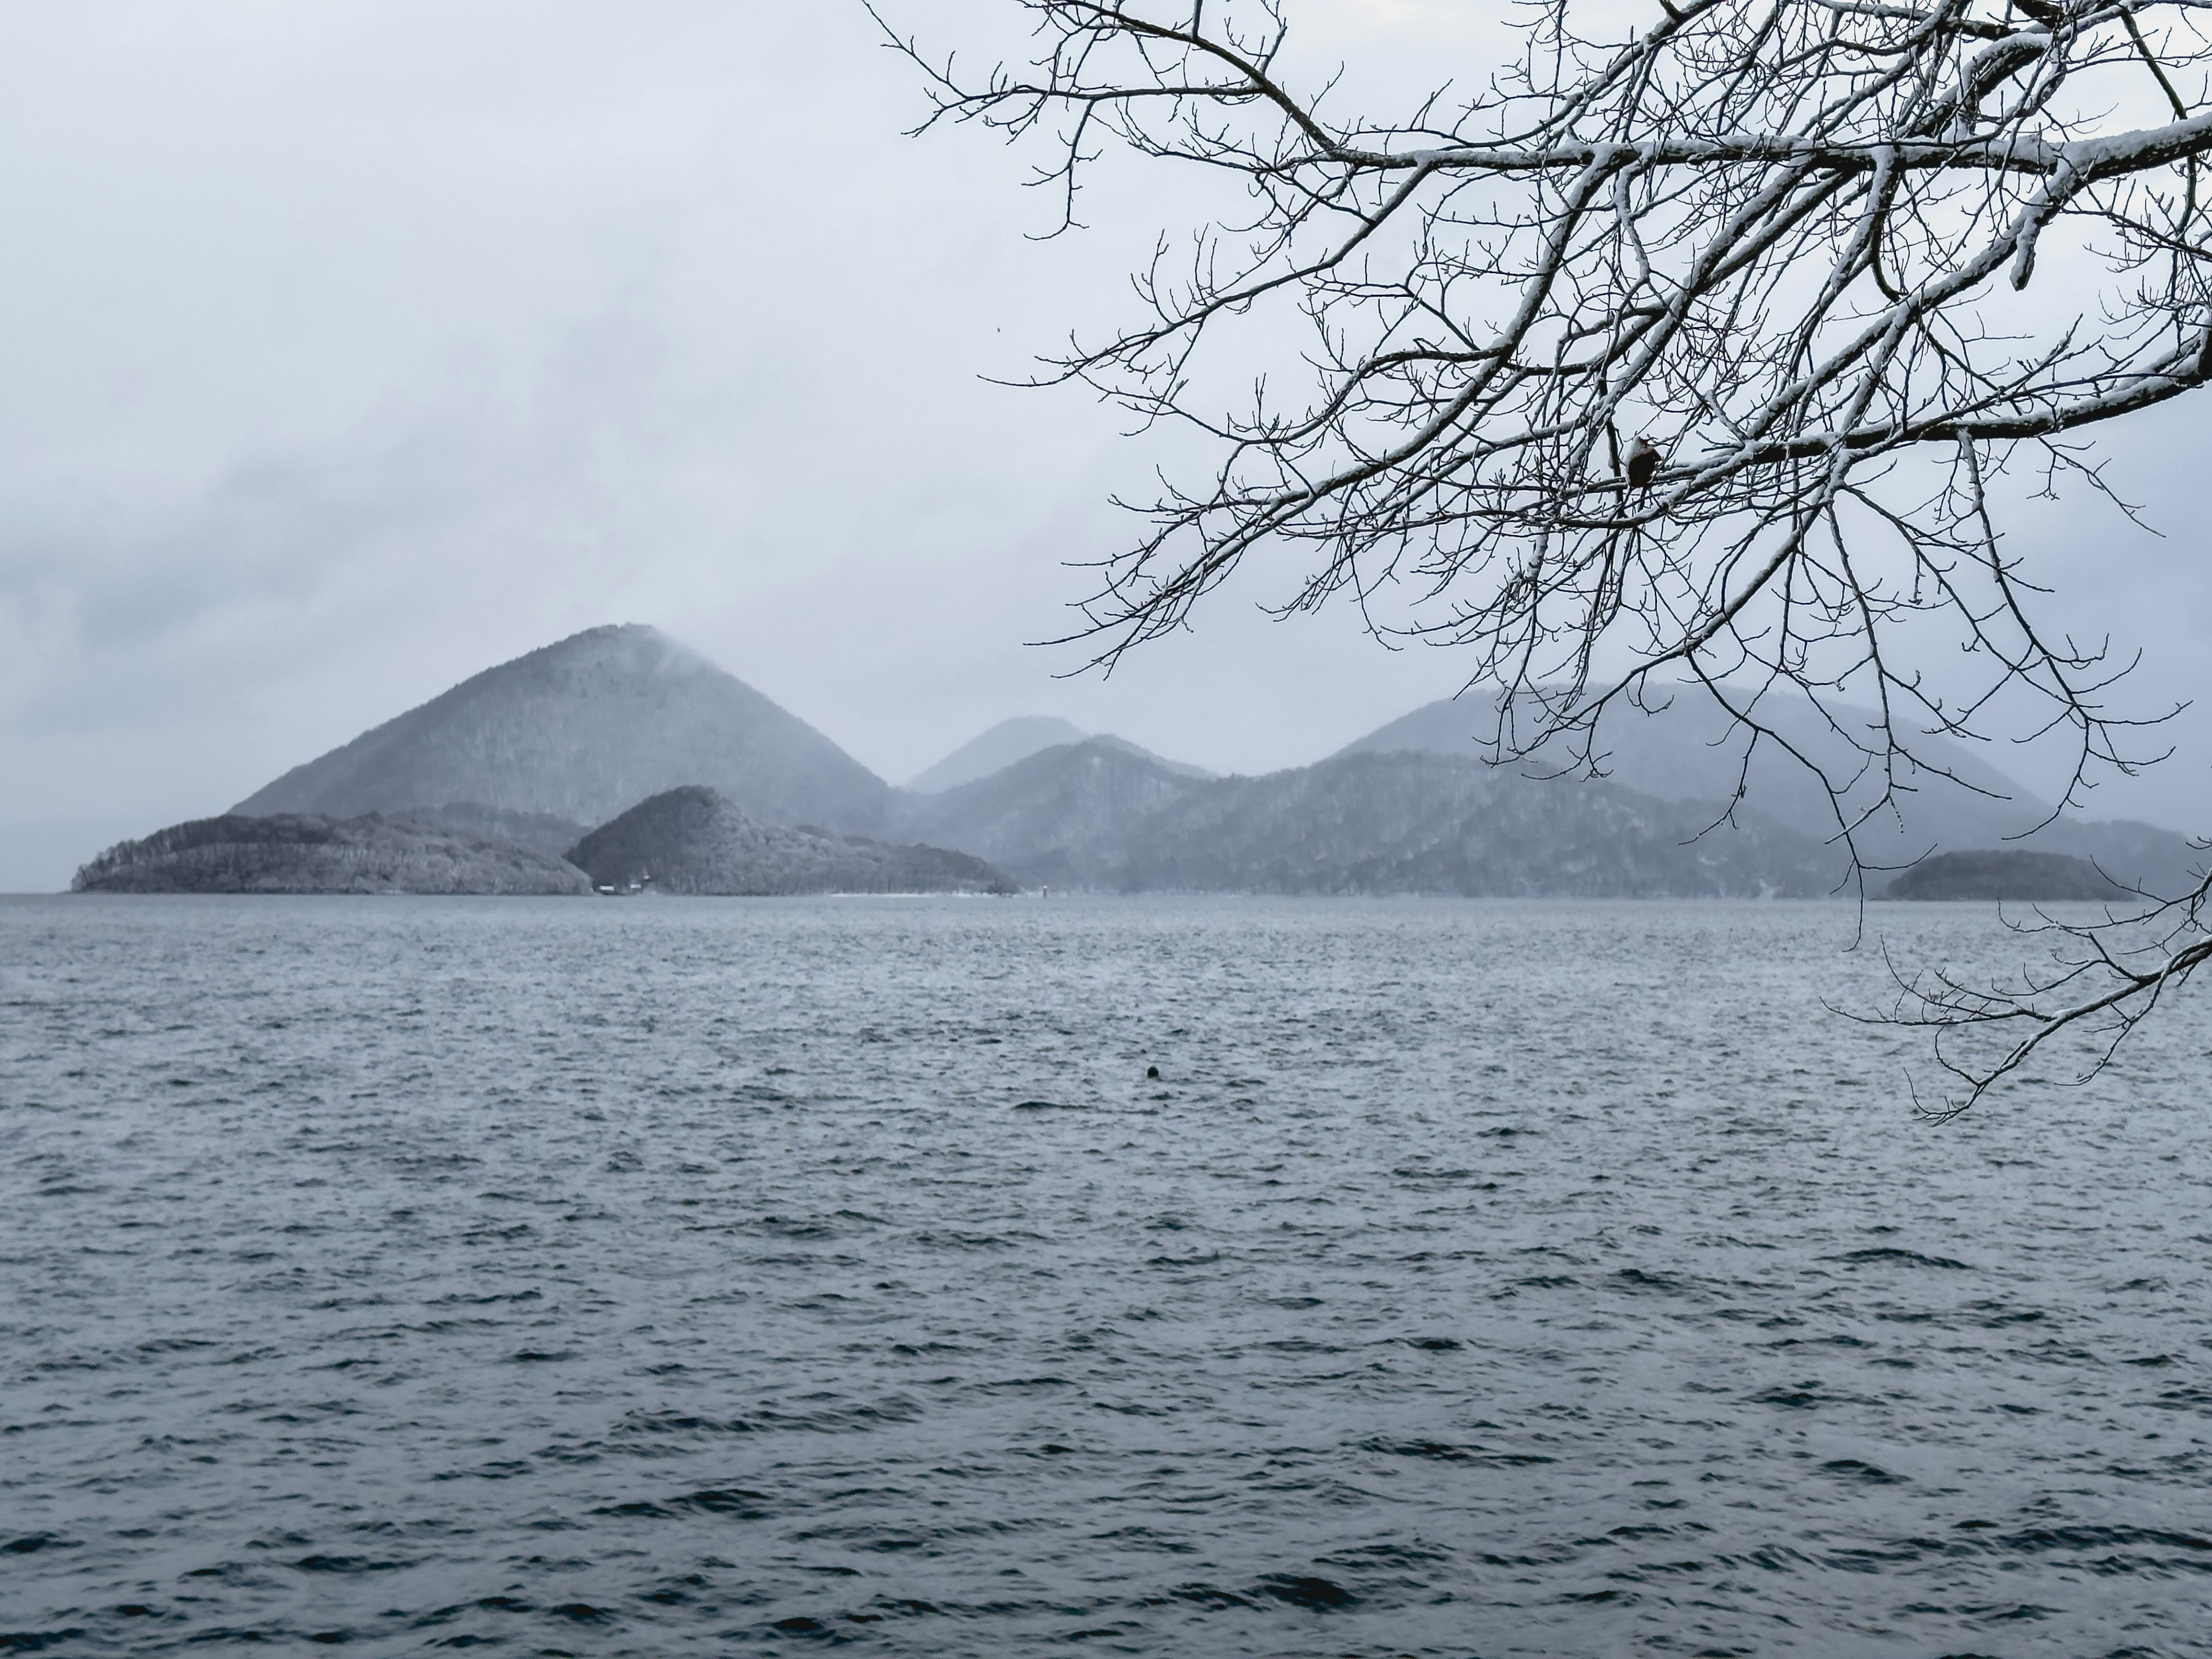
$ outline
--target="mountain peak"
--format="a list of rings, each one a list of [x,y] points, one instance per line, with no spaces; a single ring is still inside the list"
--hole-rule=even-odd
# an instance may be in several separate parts
[[[888,787],[824,736],[695,650],[647,624],[625,623],[589,629],[487,670],[269,784],[236,808],[241,814],[316,813],[343,817],[439,808],[465,802],[506,811],[550,814],[589,825],[605,822],[644,798],[684,783],[705,782],[750,815],[772,824],[812,821],[851,832],[877,828],[886,809]]]
[[[2161,891],[2185,890],[2202,860],[2181,836],[2132,823],[2090,823],[2062,816],[1963,744],[1923,733],[1913,740],[1924,768],[1905,767],[1891,801],[1881,803],[1888,775],[1867,758],[1881,744],[1879,712],[1844,703],[1821,708],[1803,696],[1768,696],[1759,704],[1759,719],[1789,743],[1759,742],[1716,702],[1692,685],[1682,685],[1649,708],[1615,702],[1599,723],[1595,749],[1606,779],[1639,793],[1672,804],[1705,803],[1716,814],[1743,790],[1739,810],[1770,818],[1796,834],[1832,847],[1838,836],[1838,806],[1821,780],[1796,757],[1811,757],[1844,784],[1843,815],[1855,823],[1854,845],[1873,868],[1902,868],[1935,852],[1962,852],[2029,841],[2045,851],[2088,857],[2112,872]],[[1476,694],[1425,705],[1345,747],[1339,757],[1369,752],[1421,751],[1485,760],[1499,726],[1500,702]],[[1540,777],[1579,772],[1573,747],[1563,742],[1539,747],[1503,771]]]
[[[1087,735],[1068,720],[1053,716],[1027,715],[1005,719],[955,750],[907,782],[906,789],[923,795],[940,793],[992,775],[1047,749],[1083,742]]]
[[[1104,747],[1158,764],[1180,775],[1203,780],[1215,775],[1202,768],[1167,759],[1111,733],[1088,734],[1063,718],[1030,715],[1006,719],[965,744],[913,779],[905,787],[909,793],[921,795],[939,794],[988,778],[1050,750],[1073,746]]]
[[[724,672],[702,654],[648,623],[629,623],[603,624],[586,629],[529,653],[502,668],[542,659],[550,662],[607,662],[647,669],[666,667],[714,673]],[[496,667],[487,673],[501,672]]]

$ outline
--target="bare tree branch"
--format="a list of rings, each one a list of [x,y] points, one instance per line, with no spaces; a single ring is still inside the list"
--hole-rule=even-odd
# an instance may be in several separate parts
[[[2010,923],[2015,933],[2049,945],[2042,969],[2025,969],[2013,985],[1994,986],[1939,968],[1908,971],[1890,964],[1899,994],[1882,1022],[1931,1030],[1936,1060],[1959,1091],[1921,1109],[1939,1121],[1955,1118],[2061,1039],[2081,1038],[2083,1056],[2071,1080],[2084,1081],[2102,1067],[2130,1034],[2212,957],[2212,876],[2179,899],[2107,911],[2104,921],[2088,924],[2059,921],[2038,911],[2033,921]]]
[[[2102,697],[2119,670],[2045,623],[2041,597],[2002,543],[1992,483],[2020,463],[2103,490],[2075,434],[2196,391],[2212,374],[2212,234],[2197,174],[2212,142],[2204,0],[1654,0],[1648,27],[1616,36],[1583,31],[1578,0],[1532,0],[1516,58],[1456,105],[1441,90],[1398,118],[1345,115],[1289,69],[1286,0],[1005,0],[1034,27],[1030,61],[971,79],[889,29],[927,77],[931,125],[966,123],[1044,147],[1066,227],[1099,143],[1237,182],[1249,210],[1198,229],[1187,269],[1160,255],[1136,280],[1146,313],[1132,327],[1049,362],[1042,380],[1089,385],[1147,422],[1180,422],[1215,448],[1212,477],[1144,503],[1145,531],[1104,566],[1078,632],[1103,662],[1184,624],[1194,606],[1261,548],[1303,548],[1314,562],[1285,610],[1397,588],[1407,615],[1388,630],[1461,648],[1470,680],[1502,692],[1495,755],[1568,752],[1595,771],[1599,719],[1686,681],[1719,701],[1752,746],[1778,744],[1822,775],[1856,868],[1869,868],[1864,829],[1922,774],[1948,775],[1934,738],[1979,736],[1998,698],[2032,695],[2074,752],[2066,806],[2097,769],[2140,764]],[[1305,328],[1310,388],[1287,406],[1265,385],[1242,408],[1206,388],[1229,341],[1278,314]],[[1845,758],[1789,745],[1763,709],[1798,693],[1825,712]],[[1980,684],[1922,672],[1931,623],[1964,647]],[[1645,483],[1622,476],[1623,434],[1647,440],[1664,458]],[[2148,995],[2200,961],[2181,945],[2124,997]],[[1873,733],[1838,715],[1846,696],[1881,710]],[[2052,1030],[2095,1018],[2034,1005]],[[2063,293],[2034,283],[2056,261],[2067,268]]]

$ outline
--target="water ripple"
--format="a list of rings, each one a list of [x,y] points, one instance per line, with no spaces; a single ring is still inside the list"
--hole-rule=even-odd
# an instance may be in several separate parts
[[[0,1653],[132,1654],[337,1645],[369,1656],[486,1645],[520,1653],[1027,1655],[1060,1645],[1222,1656],[2201,1654],[2212,1620],[2212,1239],[2202,1067],[2212,1021],[2185,1002],[2091,1088],[2027,1085],[1948,1129],[1910,1117],[1896,1036],[1829,1018],[1821,1000],[1878,1001],[1884,979],[1840,907],[1273,902],[647,902],[0,900]],[[1972,969],[2020,947],[1961,908],[1875,912],[1900,954]]]

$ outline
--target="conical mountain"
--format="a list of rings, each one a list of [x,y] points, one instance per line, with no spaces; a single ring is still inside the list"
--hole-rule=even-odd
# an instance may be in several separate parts
[[[554,815],[587,828],[610,820],[646,798],[683,785],[706,784],[752,817],[776,825],[810,823],[849,834],[878,829],[885,815],[889,787],[824,736],[701,655],[648,626],[597,627],[491,669],[273,781],[234,809],[240,814],[312,813],[339,817],[442,807],[465,802],[507,812]]]

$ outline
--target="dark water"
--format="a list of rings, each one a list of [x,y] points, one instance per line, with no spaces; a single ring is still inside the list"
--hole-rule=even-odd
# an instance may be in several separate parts
[[[1872,998],[1881,965],[1847,955],[1844,908],[1373,902],[76,901],[0,903],[0,1652],[490,1650],[513,1653],[1030,1655],[1062,1647],[1159,1655],[2173,1655],[2212,1653],[2212,1254],[2205,1005],[2183,1008],[2090,1090],[2027,1086],[1950,1129],[1916,1123],[1899,1087],[1905,1042],[1825,1015],[1821,997]],[[1960,961],[1995,947],[1982,920],[1940,907],[1875,914],[1907,951]]]

